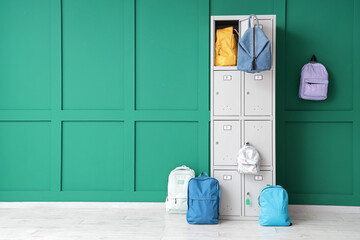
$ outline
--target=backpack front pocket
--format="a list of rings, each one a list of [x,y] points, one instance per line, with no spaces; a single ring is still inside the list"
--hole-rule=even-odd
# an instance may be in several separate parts
[[[219,205],[217,199],[189,199],[189,207],[187,213],[187,221],[192,224],[214,224],[218,223],[218,217]]]
[[[187,202],[187,198],[167,198],[166,204],[166,208],[169,213],[186,213],[188,207]]]
[[[327,96],[328,80],[318,79],[305,79],[304,84],[304,90],[303,94],[310,97],[317,97],[322,99],[326,99]]]

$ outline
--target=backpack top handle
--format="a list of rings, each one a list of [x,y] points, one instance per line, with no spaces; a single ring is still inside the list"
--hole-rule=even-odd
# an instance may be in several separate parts
[[[313,54],[311,60],[310,58],[310,62],[317,62],[317,58],[316,58],[315,54]]]
[[[201,172],[198,177],[204,177],[202,176],[209,177],[207,173],[205,172]]]
[[[248,27],[251,28],[251,18],[254,18],[256,21],[256,27],[260,28],[259,27],[259,22],[257,16],[253,14],[251,14],[248,19]]]

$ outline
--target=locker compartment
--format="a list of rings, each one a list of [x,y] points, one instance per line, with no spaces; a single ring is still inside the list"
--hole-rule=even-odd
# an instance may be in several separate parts
[[[272,85],[272,71],[266,71],[262,72],[253,74],[245,73],[244,90],[244,98],[245,106],[244,111],[246,116],[268,116],[272,115],[272,103],[273,95],[272,97],[273,92]]]
[[[237,30],[238,30],[239,26],[239,21],[235,20],[218,20],[216,21],[215,22],[215,33],[216,35],[216,30],[225,28],[233,26],[232,27]],[[215,41],[217,40],[215,39],[214,39]]]
[[[244,121],[244,143],[248,142],[252,145],[259,151],[261,159],[260,162],[260,166],[272,166],[272,160],[273,156],[272,147],[273,143],[272,132],[272,121]]]
[[[259,171],[261,172],[257,175],[245,175],[244,186],[245,184],[244,193],[244,204],[245,216],[259,216],[260,212],[260,207],[258,203],[258,198],[262,189],[267,185],[272,185],[272,171]]]
[[[220,215],[236,215],[241,216],[241,175],[236,171],[226,170],[222,171],[216,170],[214,172],[214,177],[219,181],[220,185],[221,192],[220,209]]]
[[[216,33],[218,29],[222,29],[230,27],[232,27],[238,31],[239,31],[239,21],[235,20],[222,20],[220,21],[215,21],[215,28],[214,35],[215,33],[214,42],[215,44],[216,40]],[[236,43],[238,43],[239,39],[239,37],[234,31],[234,35]]]
[[[240,123],[239,121],[214,121],[214,166],[228,166],[237,165],[237,154],[241,146],[240,137],[241,136]]]
[[[214,115],[231,115],[233,116],[240,115],[240,71],[214,71],[214,90],[213,94],[214,98]]]

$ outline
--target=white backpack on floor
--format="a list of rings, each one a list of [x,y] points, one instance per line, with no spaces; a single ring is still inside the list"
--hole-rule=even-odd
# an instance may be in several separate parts
[[[184,165],[173,170],[172,170],[168,178],[168,195],[166,199],[166,211],[169,213],[186,213],[187,209],[187,201],[188,183],[191,178],[195,177],[195,171]]]

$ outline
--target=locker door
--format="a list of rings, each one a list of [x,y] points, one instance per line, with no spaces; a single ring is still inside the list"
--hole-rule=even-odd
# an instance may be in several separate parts
[[[220,171],[216,170],[214,172],[214,177],[219,181],[220,185],[221,192],[220,209],[220,215],[236,215],[240,216],[241,214],[241,174],[234,170],[224,170]]]
[[[233,116],[240,115],[240,72],[236,71],[214,71],[214,90],[213,94],[214,98],[214,115],[231,115]]]
[[[259,151],[261,159],[259,164],[262,166],[272,166],[272,146],[273,142],[272,133],[272,121],[244,121],[244,143],[248,142],[252,145]]]
[[[240,141],[240,121],[214,121],[214,166],[226,166],[237,165],[237,154],[241,146]]]
[[[266,71],[259,73],[253,74],[245,73],[244,99],[245,105],[244,112],[245,110],[245,115],[250,116],[268,116],[272,114],[272,96],[273,92],[272,85],[272,71]]]
[[[259,22],[260,26],[265,34],[269,40],[271,44],[271,50],[273,50],[273,32],[273,23],[272,19],[259,19]],[[273,54],[273,51],[272,52]]]
[[[259,18],[259,21],[260,27],[264,32],[267,37],[270,41],[271,45],[271,49],[273,53],[273,21],[274,20],[270,19]],[[240,21],[240,35],[242,36],[248,28],[248,18],[245,19]]]
[[[272,171],[259,171],[261,172],[257,175],[245,175],[245,187],[244,192],[245,212],[245,216],[259,216],[260,212],[260,207],[258,204],[258,198],[261,191],[266,185],[271,185],[272,183]]]

